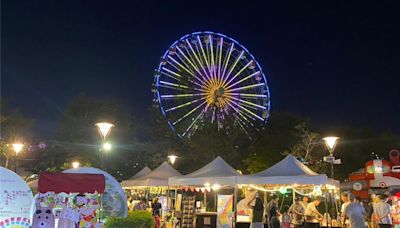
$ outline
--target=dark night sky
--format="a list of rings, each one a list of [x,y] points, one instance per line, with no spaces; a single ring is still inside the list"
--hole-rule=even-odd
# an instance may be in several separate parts
[[[223,33],[236,39],[249,49],[260,63],[267,75],[271,92],[272,111],[289,111],[308,118],[323,128],[341,125],[381,127],[400,132],[399,102],[400,68],[400,22],[397,5],[377,1],[283,1],[181,1],[86,1],[82,0],[54,1],[27,1],[3,0],[1,10],[1,58],[1,95],[7,98],[12,106],[19,108],[27,116],[37,119],[39,134],[48,137],[54,130],[59,114],[68,100],[78,93],[83,92],[89,95],[118,98],[136,113],[143,112],[151,103],[152,95],[150,89],[153,78],[153,70],[158,64],[161,55],[172,42],[187,33],[208,30]]]

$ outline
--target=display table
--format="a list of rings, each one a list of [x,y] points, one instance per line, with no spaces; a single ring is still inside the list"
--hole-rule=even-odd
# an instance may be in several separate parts
[[[217,213],[215,212],[202,212],[196,214],[196,228],[216,228]]]

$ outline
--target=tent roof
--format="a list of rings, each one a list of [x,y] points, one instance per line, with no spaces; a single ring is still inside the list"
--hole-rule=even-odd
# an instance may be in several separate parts
[[[189,174],[185,175],[181,177],[175,177],[169,178],[169,185],[192,186],[198,185],[202,185],[202,186],[206,183],[214,184],[227,185],[236,185],[236,177],[240,174],[220,157],[219,156],[208,164],[197,170]]]
[[[293,156],[289,154],[282,160],[277,163],[271,167],[265,170],[255,174],[253,175],[257,176],[289,176],[310,175],[317,175],[319,174],[315,172],[302,163]]]
[[[261,172],[251,175],[244,176],[238,177],[238,184],[316,184],[316,185],[328,183],[328,177],[324,174],[319,174],[313,171],[299,161],[293,156],[289,154],[282,160],[271,167]]]
[[[168,186],[168,179],[169,177],[180,176],[182,175],[166,162],[163,162],[160,166],[152,171],[146,175],[139,177],[140,178],[131,179],[121,182],[121,185],[126,188],[138,186]]]
[[[152,170],[148,167],[146,166],[138,172],[133,176],[130,178],[128,179],[137,179],[142,177],[150,173],[151,171]]]

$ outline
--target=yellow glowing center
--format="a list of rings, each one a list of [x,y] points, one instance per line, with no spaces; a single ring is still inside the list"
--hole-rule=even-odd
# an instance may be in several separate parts
[[[227,101],[230,97],[226,95],[225,87],[222,82],[217,81],[219,80],[211,79],[206,88],[206,97],[207,105],[209,106],[213,105],[217,107],[222,109],[223,108],[227,105]]]

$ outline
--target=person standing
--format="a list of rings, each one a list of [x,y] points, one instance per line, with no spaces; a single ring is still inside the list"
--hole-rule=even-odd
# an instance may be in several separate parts
[[[263,203],[261,199],[258,194],[257,192],[254,196],[254,198],[248,202],[248,207],[252,209],[252,219],[251,223],[250,228],[262,228],[264,227],[263,223],[263,219],[264,209]],[[251,206],[251,205],[254,200],[255,202],[254,206]]]
[[[303,227],[308,228],[318,228],[320,227],[319,222],[323,217],[323,216],[317,209],[321,201],[321,199],[320,197],[316,197],[312,202],[308,204],[306,209],[305,212],[306,221],[304,224],[306,225]]]
[[[384,202],[385,197],[383,195],[379,195],[375,197],[374,198],[374,202],[373,206],[374,214],[379,225],[379,228],[390,228],[392,223],[390,215],[390,206],[388,203]]]
[[[341,221],[342,227],[348,227],[350,225],[350,221],[346,219],[346,216],[345,211],[348,205],[350,205],[351,202],[350,202],[348,193],[344,192],[341,195],[341,199],[343,203],[342,202],[341,208],[341,212],[340,217],[341,215]]]
[[[152,214],[155,220],[155,228],[160,228],[160,223],[161,207],[161,203],[158,202],[158,198],[156,197],[154,200],[154,201],[152,205]]]
[[[344,212],[345,216],[349,219],[350,223],[350,228],[366,228],[365,219],[366,212],[363,206],[360,202],[359,198],[355,197],[352,195],[350,195],[350,201],[351,203],[346,207]]]
[[[272,199],[268,206],[268,218],[269,226],[267,227],[274,228],[280,228],[281,226],[279,219],[280,214],[281,215],[278,208],[279,199],[277,195],[273,195]]]
[[[289,209],[289,212],[291,216],[291,221],[292,225],[296,228],[299,228],[303,226],[304,220],[305,207],[304,207],[300,198],[296,198],[294,203],[293,203]],[[307,200],[308,202],[308,199]]]

